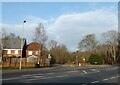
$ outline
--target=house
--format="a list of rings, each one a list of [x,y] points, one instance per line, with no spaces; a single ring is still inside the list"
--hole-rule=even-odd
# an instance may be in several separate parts
[[[31,64],[34,63],[39,62],[40,62],[40,65],[43,66],[49,66],[50,61],[49,60],[47,57],[48,56],[42,56],[41,53],[42,55],[41,46],[39,43],[35,42],[32,42],[28,44],[26,49],[26,53],[27,63]],[[32,62],[32,63],[31,63],[31,62]]]
[[[32,42],[28,44],[26,50],[26,55],[27,61],[30,61],[30,58],[35,59],[36,58],[35,62],[39,60],[37,59],[40,59],[41,49],[41,45],[39,43],[35,42]],[[32,61],[32,60],[31,59],[31,61]]]
[[[21,52],[22,50],[22,58],[27,56],[24,55],[26,55],[25,51],[26,47],[26,39],[23,39],[23,44],[21,44],[22,40],[22,38],[18,37],[14,38],[3,38],[2,41],[3,45],[2,56],[4,62],[10,61],[11,63],[11,59],[14,58],[20,58],[21,56]],[[21,48],[22,48],[23,49],[21,49]]]

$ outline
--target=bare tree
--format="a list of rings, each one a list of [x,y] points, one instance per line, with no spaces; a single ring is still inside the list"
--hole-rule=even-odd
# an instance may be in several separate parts
[[[46,31],[42,23],[41,22],[38,26],[38,27],[35,28],[34,36],[33,40],[39,43],[41,48],[40,51],[40,55],[42,58],[42,50],[44,46],[42,46],[46,44],[45,43],[47,39]],[[40,59],[40,58],[39,57],[39,59]],[[39,61],[39,60],[38,59],[38,61]]]
[[[57,41],[53,40],[52,39],[49,43],[49,46],[52,50],[52,48],[56,48],[58,45]]]
[[[116,61],[116,52],[117,48],[116,50],[118,43],[118,32],[114,30],[109,30],[111,31],[104,32],[102,35],[103,41],[106,45],[107,43],[108,48],[110,51],[111,54],[112,52],[112,58],[113,56],[115,63]]]
[[[34,37],[34,39],[33,40],[41,44],[45,44],[45,43],[47,39],[46,31],[42,23],[41,22],[38,26],[38,27],[35,28]]]
[[[90,34],[88,35],[87,35],[83,38],[79,44],[78,48],[81,50],[85,50],[90,52],[94,51],[95,53],[96,49],[97,42],[94,34]]]

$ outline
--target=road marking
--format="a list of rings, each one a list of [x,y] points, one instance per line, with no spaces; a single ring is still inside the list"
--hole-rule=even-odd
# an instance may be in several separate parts
[[[45,77],[43,76],[34,76],[32,77],[38,78]]]
[[[101,81],[107,81],[109,79],[104,79]]]
[[[113,79],[117,77],[112,77],[109,79]]]
[[[85,70],[82,70],[86,75],[87,73]]]
[[[79,72],[77,71],[68,71],[68,73],[75,72]]]
[[[43,74],[31,74],[27,75],[20,75],[24,77],[36,75],[45,75]]]
[[[91,70],[97,72],[101,72],[99,70],[95,69],[91,69]]]
[[[93,83],[98,83],[100,81],[92,81],[94,82],[90,82]]]
[[[36,79],[27,79],[30,80],[38,80]]]
[[[70,75],[64,75],[62,76],[55,76],[58,77],[66,77]]]
[[[54,77],[44,77],[46,78],[41,78],[44,79],[49,79]]]
[[[16,79],[20,79],[22,77],[17,77],[19,78],[15,78],[3,79],[1,80],[11,80]]]
[[[54,73],[46,73],[49,74],[56,74]]]
[[[116,76],[117,78],[120,77],[120,76]]]

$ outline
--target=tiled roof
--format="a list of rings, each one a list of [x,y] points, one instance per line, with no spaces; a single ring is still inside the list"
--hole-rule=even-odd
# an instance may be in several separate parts
[[[26,50],[40,50],[40,44],[36,42],[31,42],[33,43],[28,44]]]
[[[21,38],[6,38],[4,39],[3,39],[2,43],[3,41],[3,49],[21,49]],[[24,44],[26,41],[26,39],[24,39]]]

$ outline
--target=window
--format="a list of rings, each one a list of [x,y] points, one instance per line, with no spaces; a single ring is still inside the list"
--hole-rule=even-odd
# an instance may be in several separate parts
[[[38,55],[38,51],[36,51],[36,55]]]
[[[15,54],[18,54],[18,50],[15,50]]]
[[[11,54],[11,50],[9,50],[8,49],[7,54]]]
[[[28,55],[32,55],[32,51],[28,51]]]

